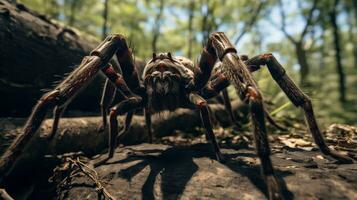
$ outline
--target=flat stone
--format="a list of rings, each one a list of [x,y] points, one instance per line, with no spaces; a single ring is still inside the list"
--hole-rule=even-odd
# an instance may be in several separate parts
[[[210,144],[197,144],[189,146],[172,146],[156,144],[142,144],[117,149],[115,156],[106,164],[95,168],[109,193],[117,199],[179,199],[183,200],[194,199],[266,199],[266,186],[260,174],[259,162],[253,149],[242,149],[238,150],[226,148],[221,149],[228,160],[224,163],[220,163],[215,160]],[[357,199],[357,164],[339,165],[332,164],[329,160],[316,158],[322,153],[316,151],[312,152],[306,151],[284,151],[286,152],[273,154],[272,158],[276,172],[284,187],[285,199]],[[85,176],[74,177],[70,183],[70,187],[58,188],[59,194],[58,199],[98,199],[93,182]],[[90,164],[104,158],[105,154],[90,161]],[[307,163],[315,166],[307,167]],[[303,162],[294,162],[298,160]],[[332,165],[336,168],[331,168]]]

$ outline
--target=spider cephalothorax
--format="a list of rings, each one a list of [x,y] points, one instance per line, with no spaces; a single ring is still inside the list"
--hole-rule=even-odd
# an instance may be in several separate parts
[[[117,144],[117,137],[124,134],[129,128],[133,114],[138,109],[144,109],[148,133],[151,138],[151,120],[150,115],[154,112],[159,112],[163,110],[173,110],[180,107],[195,109],[200,112],[202,123],[206,131],[206,137],[212,144],[214,152],[218,161],[224,161],[221,152],[213,132],[208,106],[205,99],[216,96],[231,83],[236,90],[240,98],[249,104],[257,154],[261,162],[262,174],[267,185],[269,199],[282,199],[281,188],[275,175],[270,156],[270,151],[265,124],[266,113],[263,102],[263,98],[251,73],[260,69],[261,65],[266,65],[273,78],[295,106],[302,108],[310,131],[316,143],[324,154],[333,157],[341,163],[349,163],[353,162],[351,158],[340,154],[330,149],[325,142],[317,124],[310,99],[300,90],[286,73],[284,69],[272,54],[263,54],[251,58],[245,57],[240,58],[236,50],[224,33],[218,32],[211,34],[202,52],[197,64],[184,57],[174,57],[169,53],[153,54],[153,58],[149,61],[144,69],[142,84],[139,77],[131,51],[127,44],[124,36],[119,34],[109,36],[88,56],[84,58],[80,66],[52,91],[48,92],[39,100],[25,126],[23,131],[4,154],[0,161],[0,180],[9,173],[25,148],[40,126],[50,108],[54,107],[54,122],[51,136],[56,132],[59,118],[66,106],[81,89],[89,83],[98,71],[102,71],[115,87],[111,93],[105,90],[102,102],[110,102],[111,96],[106,94],[114,94],[115,90],[122,100],[112,107],[109,116],[109,148],[108,157],[96,164],[101,164],[112,158]],[[122,74],[118,73],[109,62],[114,55],[118,58]],[[126,119],[121,134],[119,134],[117,115],[126,114]],[[213,71],[214,65],[219,61],[218,70]],[[106,112],[103,108],[104,122],[106,122]]]
[[[193,71],[185,66],[181,61],[181,60],[175,57],[172,57],[171,53],[160,53],[157,55],[154,53],[152,58],[147,64],[144,69],[143,75],[143,79],[147,94],[148,102],[148,107],[154,111],[161,112],[159,111],[168,110],[172,111],[174,110],[184,103],[184,88],[194,77]]]

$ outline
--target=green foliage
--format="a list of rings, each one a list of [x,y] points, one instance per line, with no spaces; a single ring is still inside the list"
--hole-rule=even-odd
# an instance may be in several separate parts
[[[157,45],[158,51],[170,51],[177,55],[187,55],[191,41],[193,58],[198,56],[209,32],[216,31],[224,31],[233,42],[241,32],[248,28],[244,36],[237,45],[238,52],[252,56],[263,52],[273,52],[286,69],[289,75],[295,80],[299,80],[299,68],[294,45],[280,32],[281,21],[279,17],[278,0],[255,1],[245,0],[189,0],[185,1],[173,0],[166,0],[164,4],[164,9],[160,21],[160,30]],[[351,0],[340,0],[337,8],[342,50],[343,67],[347,76],[347,95],[348,101],[344,104],[338,103],[338,84],[335,65],[333,39],[328,14],[333,5],[332,0],[323,0],[318,2],[313,21],[304,40],[304,47],[307,53],[308,62],[311,68],[309,78],[311,85],[302,89],[312,97],[317,115],[322,119],[322,123],[341,122],[348,122],[356,125],[357,108],[356,104],[357,96],[357,55],[355,47],[357,39],[357,7]],[[108,32],[115,33],[123,33],[128,37],[137,58],[148,59],[152,53],[152,42],[154,35],[154,28],[155,18],[159,11],[160,1],[136,0],[109,0],[108,21]],[[98,37],[102,38],[104,0],[17,0],[30,8]],[[273,103],[277,117],[282,117],[287,114],[298,116],[302,114],[293,106],[287,106],[289,101],[271,78],[267,70],[264,68],[254,74],[267,100]],[[294,1],[282,0],[285,6],[288,31],[294,38],[298,38],[307,16],[314,0],[304,0]],[[262,10],[257,16],[256,22],[250,27],[248,25],[261,3],[263,3]],[[192,22],[192,30],[189,30],[189,12],[193,13]],[[194,36],[192,40],[188,39],[190,34]],[[272,24],[278,25],[275,28]],[[229,92],[234,95],[234,91]]]

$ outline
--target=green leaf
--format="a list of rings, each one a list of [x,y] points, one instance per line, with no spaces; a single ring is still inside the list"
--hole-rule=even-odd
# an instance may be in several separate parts
[[[284,104],[271,112],[270,115],[273,116],[277,114],[278,113],[291,105],[291,102],[288,102]]]

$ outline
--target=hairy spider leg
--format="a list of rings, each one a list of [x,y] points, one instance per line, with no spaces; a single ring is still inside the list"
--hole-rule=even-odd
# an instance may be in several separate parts
[[[257,154],[261,162],[262,173],[267,185],[268,191],[269,199],[283,199],[283,196],[281,192],[281,187],[275,174],[270,157],[270,150],[266,131],[264,115],[264,110],[263,99],[252,76],[244,62],[238,57],[237,51],[223,32],[217,32],[211,34],[207,43],[207,49],[210,54],[216,54],[217,58],[222,62],[221,66],[225,76],[228,78],[235,88],[241,99],[247,99],[250,106],[251,116],[256,147]]]
[[[315,142],[320,148],[321,152],[334,158],[341,163],[353,163],[352,159],[337,152],[332,150],[328,147],[318,126],[314,113],[311,100],[307,95],[303,93],[301,89],[297,87],[293,80],[287,75],[285,70],[282,66],[277,60],[271,53],[267,53],[253,57],[247,61],[248,64],[257,65],[266,65],[272,77],[294,105],[303,109],[305,116],[305,120],[313,137]]]
[[[74,97],[84,88],[88,85],[98,72],[98,71],[107,66],[107,64],[114,54],[121,46],[122,41],[120,35],[110,35],[88,56],[84,57],[81,64],[53,90],[43,95],[34,108],[23,129],[23,132],[19,135],[5,152],[0,160],[0,181],[11,172],[23,151],[26,148],[40,126],[45,117],[48,110],[56,106],[62,108],[69,104]]]

